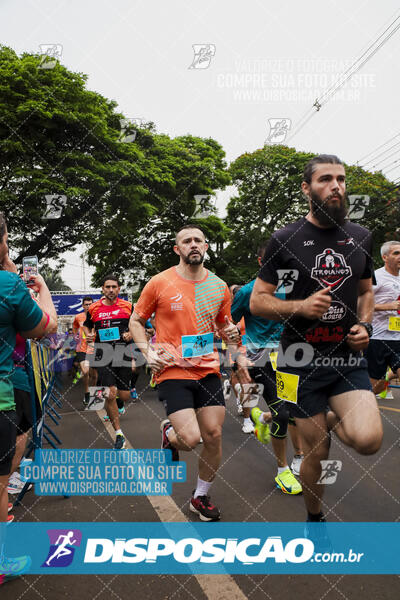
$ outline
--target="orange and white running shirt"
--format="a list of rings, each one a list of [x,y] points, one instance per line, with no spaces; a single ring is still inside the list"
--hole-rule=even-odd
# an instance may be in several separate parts
[[[93,344],[89,345],[87,343],[86,337],[83,329],[83,325],[86,319],[85,311],[76,315],[72,326],[74,331],[77,331],[79,334],[79,340],[76,346],[76,352],[85,352],[91,355],[94,351],[94,347]]]
[[[139,316],[146,320],[155,312],[156,345],[154,349],[163,351],[163,357],[167,359],[169,364],[155,379],[159,383],[168,379],[199,379],[211,373],[220,374],[218,353],[215,348],[214,341],[215,323],[223,324],[227,315],[231,320],[230,307],[230,295],[226,283],[209,271],[202,280],[196,281],[184,279],[178,273],[175,266],[156,275],[146,284],[134,309]]]

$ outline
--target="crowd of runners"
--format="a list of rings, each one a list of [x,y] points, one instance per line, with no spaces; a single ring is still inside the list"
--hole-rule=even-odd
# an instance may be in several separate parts
[[[101,300],[83,297],[83,311],[75,318],[72,329],[78,341],[76,360],[84,382],[84,405],[91,403],[89,388],[95,385],[104,387],[106,414],[115,432],[115,451],[124,449],[126,440],[120,420],[126,402],[137,395],[135,387],[139,365],[146,363],[167,417],[160,424],[163,449],[170,450],[175,461],[201,444],[197,477],[188,507],[204,521],[216,521],[223,511],[210,499],[210,490],[221,461],[225,404],[231,393],[235,396],[238,413],[243,415],[243,435],[255,434],[261,444],[271,444],[276,461],[276,484],[286,495],[303,493],[307,522],[325,522],[321,506],[324,486],[320,484],[321,462],[328,459],[332,433],[360,454],[375,454],[381,446],[383,431],[376,395],[386,393],[390,380],[400,375],[400,241],[386,241],[381,248],[383,266],[374,271],[372,256],[372,233],[347,218],[345,170],[341,161],[334,155],[319,155],[306,164],[301,189],[310,206],[306,216],[276,232],[259,249],[253,263],[258,273],[254,280],[230,287],[203,265],[208,247],[202,228],[189,222],[177,231],[173,248],[179,263],[149,279],[135,305],[120,298],[120,280],[112,273],[103,277]],[[29,428],[29,385],[24,374],[24,340],[56,331],[57,317],[48,289],[40,275],[35,276],[31,294],[8,256],[6,220],[0,217],[0,283],[0,522],[9,519],[7,493],[18,487],[15,472],[22,457]],[[287,445],[288,431],[293,449]]]

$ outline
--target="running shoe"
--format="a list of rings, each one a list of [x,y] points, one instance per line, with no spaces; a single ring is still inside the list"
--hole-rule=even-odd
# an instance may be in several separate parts
[[[122,415],[126,413],[126,409],[124,405],[123,407],[118,409],[119,414]]]
[[[193,495],[190,501],[189,507],[190,511],[198,515],[202,521],[215,521],[219,520],[221,515],[219,510],[216,506],[212,504],[209,495],[205,495],[194,498],[194,490]]]
[[[81,380],[82,375],[81,371],[80,373],[79,371],[74,378],[72,383],[75,385],[79,380],[80,378]]]
[[[151,388],[155,388],[156,386],[156,381],[154,376],[152,373],[150,380],[150,386]]]
[[[238,400],[237,403],[237,413],[239,416],[243,414],[243,409],[242,405]]]
[[[27,572],[31,565],[31,560],[29,556],[22,556],[14,558],[6,558],[3,556],[0,560],[0,584],[1,582],[1,577],[3,577],[3,583],[15,577],[17,577]]]
[[[9,513],[12,509],[13,508],[13,504],[12,503],[8,503],[8,511]]]
[[[8,493],[13,494],[19,494],[22,490],[24,487],[26,482],[21,480],[20,476],[18,472],[14,472],[10,477],[8,485]],[[33,484],[29,484],[27,488],[27,490],[31,489]]]
[[[259,418],[262,413],[261,409],[258,407],[254,407],[250,413],[250,417],[254,424],[254,431],[255,435],[259,441],[263,444],[268,444],[270,441],[270,429],[268,424],[264,424],[260,423]]]
[[[305,456],[301,455],[295,455],[290,466],[291,472],[292,470],[293,475],[298,476],[300,475],[300,470],[301,464]]]
[[[252,422],[245,419],[245,420],[242,427],[242,432],[248,434],[254,433],[255,430]]]
[[[304,532],[304,537],[312,541],[314,545],[314,554],[317,552],[323,553],[327,552],[331,553],[333,550],[332,543],[327,531],[326,521],[324,517],[318,522],[308,521],[305,523]]]
[[[124,449],[126,444],[125,438],[123,434],[117,434],[116,437],[114,448],[114,449],[119,450]]]
[[[300,494],[302,491],[301,485],[294,476],[288,466],[286,470],[279,474],[275,478],[276,486],[281,489],[281,491],[287,494],[294,495]]]
[[[225,401],[226,403],[229,399],[231,394],[231,385],[228,379],[225,379],[223,383],[223,393]]]
[[[387,386],[382,392],[376,395],[377,400],[382,399],[386,399],[390,400],[394,399],[393,394],[389,389]]]
[[[167,430],[171,427],[171,423],[167,418],[161,422],[160,426],[160,430],[162,434],[161,445],[161,449],[170,449],[172,452],[172,461],[179,461],[179,453],[177,449],[170,443],[166,434]]]
[[[15,518],[13,514],[9,514],[7,517],[7,519],[6,524],[8,525],[13,522]]]
[[[136,401],[138,398],[138,396],[136,388],[135,387],[130,390],[130,397],[132,401]]]
[[[110,421],[110,419],[108,415],[107,414],[103,416],[103,420],[106,422]]]

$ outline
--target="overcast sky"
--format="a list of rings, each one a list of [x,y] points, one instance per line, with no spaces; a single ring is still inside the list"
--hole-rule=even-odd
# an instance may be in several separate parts
[[[88,88],[117,101],[120,110],[128,117],[154,121],[159,132],[175,136],[189,133],[198,136],[215,138],[225,149],[228,161],[263,146],[270,133],[269,119],[286,119],[291,121],[286,143],[303,151],[335,153],[348,163],[355,163],[399,132],[398,120],[400,31],[394,35],[339,93],[328,101],[295,136],[294,131],[314,102],[384,31],[400,13],[398,2],[390,0],[380,2],[356,0],[350,3],[334,1],[273,2],[269,0],[218,0],[170,0],[162,2],[123,0],[0,0],[1,42],[18,52],[38,52],[41,44],[57,44],[62,46],[61,62],[71,70],[88,74]],[[79,250],[67,255],[68,264],[63,273],[66,282],[75,290],[82,286]],[[394,162],[399,156],[394,155],[379,165],[393,181],[400,176],[400,168]],[[194,44],[208,45],[210,60],[194,61]],[[220,215],[224,211],[230,190],[219,197]],[[91,280],[89,269],[85,280]]]

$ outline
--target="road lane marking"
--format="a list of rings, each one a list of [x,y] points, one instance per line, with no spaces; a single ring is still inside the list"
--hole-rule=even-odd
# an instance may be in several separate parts
[[[211,575],[193,574],[208,600],[248,600],[231,575],[227,574],[215,575]],[[189,522],[187,518],[175,502],[171,496],[146,496],[162,523],[175,522]],[[113,441],[115,438],[115,433],[110,421],[104,421],[103,417],[107,414],[104,408],[96,413]],[[127,449],[134,449],[130,442],[124,434]]]

